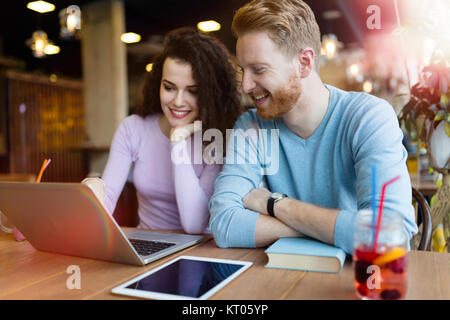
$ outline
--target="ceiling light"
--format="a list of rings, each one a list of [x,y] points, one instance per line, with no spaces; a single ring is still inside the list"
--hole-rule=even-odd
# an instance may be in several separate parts
[[[48,39],[47,34],[43,31],[39,30],[34,32],[33,31],[32,37],[26,41],[26,43],[32,50],[34,56],[38,58],[41,58],[45,56],[45,54],[44,50],[46,46],[48,43]]]
[[[42,58],[48,55],[57,54],[60,52],[60,48],[52,43],[54,42],[49,40],[47,34],[41,30],[33,32],[31,39],[26,40],[26,44],[31,48],[34,56],[38,58]]]
[[[334,55],[337,47],[335,42],[333,41],[327,41],[325,44],[325,51],[328,57],[329,56],[331,59]]]
[[[79,7],[75,5],[70,6],[61,10],[59,14],[61,28],[60,32],[60,36],[65,39],[78,36],[81,28],[81,11]]]
[[[44,13],[49,12],[55,10],[55,5],[52,4],[44,1],[32,1],[34,2],[30,2],[27,4],[27,8],[38,12],[40,13]]]
[[[331,20],[341,18],[342,16],[341,12],[337,10],[327,10],[322,13],[322,17],[327,20]]]
[[[373,85],[371,81],[368,80],[363,83],[363,91],[367,93],[371,93],[373,89]]]
[[[221,24],[213,20],[209,20],[207,21],[203,21],[198,23],[197,25],[198,29],[204,32],[208,32],[217,31],[221,29]]]
[[[52,44],[47,44],[44,49],[44,52],[47,56],[48,55],[58,54],[60,51],[60,47]]]
[[[153,67],[153,63],[148,63],[150,64],[147,64],[145,68],[147,72],[150,72],[151,71]]]
[[[341,42],[337,39],[336,35],[332,34],[328,34],[323,36],[322,41],[322,47],[328,59],[333,59],[337,53],[339,49],[343,46]]]
[[[121,35],[121,41],[125,43],[136,43],[140,41],[141,40],[141,36],[138,34],[132,32],[128,32]]]
[[[355,63],[351,65],[349,69],[351,76],[355,77],[360,73],[360,69],[358,65],[358,64]]]

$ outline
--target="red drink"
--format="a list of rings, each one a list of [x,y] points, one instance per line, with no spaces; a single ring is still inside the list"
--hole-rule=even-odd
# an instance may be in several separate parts
[[[362,299],[381,300],[387,300],[402,299],[405,297],[407,288],[407,262],[406,251],[403,246],[395,246],[381,245],[377,247],[377,251],[375,253],[371,245],[364,244],[360,244],[355,248],[354,255],[354,264],[355,278],[354,283],[357,295]]]

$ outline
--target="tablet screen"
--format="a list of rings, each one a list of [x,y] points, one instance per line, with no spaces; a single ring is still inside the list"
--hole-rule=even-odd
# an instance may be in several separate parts
[[[178,295],[187,297],[198,298],[235,273],[245,266],[238,264],[206,261],[186,259],[182,258],[151,274],[127,286],[126,289],[132,289],[155,292],[174,295]]]

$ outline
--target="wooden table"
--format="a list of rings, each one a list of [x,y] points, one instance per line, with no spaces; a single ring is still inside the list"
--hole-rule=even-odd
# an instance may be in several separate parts
[[[331,274],[264,268],[267,258],[263,249],[221,249],[216,246],[214,240],[210,238],[199,244],[142,267],[133,266],[36,251],[27,241],[20,243],[15,241],[11,235],[0,232],[0,300],[17,299],[129,299],[111,293],[112,288],[180,255],[187,255],[251,261],[255,264],[210,299],[242,300],[313,299],[357,299],[353,286],[353,273],[351,261],[347,260],[343,269],[339,274]],[[418,251],[411,251],[408,255],[409,263],[407,299],[450,299],[450,254]],[[67,289],[66,283],[71,274],[67,273],[67,268],[72,265],[80,266],[81,273],[81,289]]]

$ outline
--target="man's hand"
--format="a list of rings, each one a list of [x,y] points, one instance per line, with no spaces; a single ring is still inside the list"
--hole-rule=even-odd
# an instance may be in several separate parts
[[[268,190],[264,188],[258,188],[256,189],[252,189],[243,199],[244,207],[247,209],[263,214],[268,215],[267,208],[267,203],[269,198],[272,193]]]

